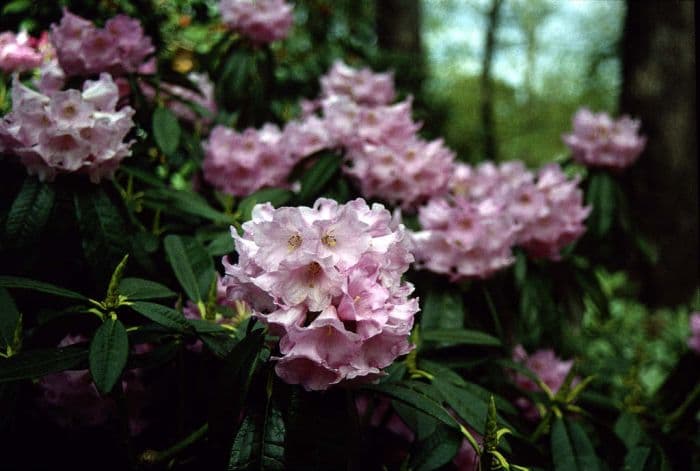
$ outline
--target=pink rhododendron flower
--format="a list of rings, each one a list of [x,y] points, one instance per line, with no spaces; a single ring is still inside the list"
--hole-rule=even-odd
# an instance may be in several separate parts
[[[293,6],[282,0],[220,0],[219,7],[223,21],[230,29],[247,37],[252,41],[260,44],[269,43],[286,37],[293,23]]]
[[[41,51],[36,47],[37,41],[30,37],[25,30],[17,34],[7,31],[0,34],[0,69],[6,73],[15,72],[21,72],[33,69],[41,65],[43,58]]]
[[[519,227],[509,215],[502,203],[495,199],[485,199],[479,202],[471,202],[463,198],[435,198],[419,209],[419,219],[424,230],[414,233],[415,253],[418,267],[426,268],[437,273],[446,274],[454,281],[462,279],[485,278],[513,263],[512,246],[514,245]]]
[[[690,338],[688,340],[688,347],[697,353],[700,354],[700,312],[696,312],[690,315],[689,323],[691,334]]]
[[[173,113],[180,118],[191,123],[200,123],[207,125],[212,121],[217,112],[217,105],[214,96],[214,84],[206,73],[191,72],[186,76],[198,91],[178,85],[167,83],[161,83],[159,96]],[[156,90],[149,84],[141,82],[140,87],[143,94],[150,101],[155,100]],[[203,110],[202,114],[198,109]]]
[[[418,306],[417,299],[409,297],[414,288],[400,279],[413,259],[404,227],[397,224],[383,206],[376,204],[370,208],[361,198],[340,206],[334,200],[318,199],[313,207],[288,207],[276,209],[268,204],[254,206],[252,220],[243,225],[243,236],[232,231],[239,258],[235,266],[224,260],[229,298],[245,300],[254,311],[254,315],[269,326],[272,333],[281,337],[275,371],[285,382],[302,385],[306,390],[322,390],[343,380],[376,378],[382,374],[381,369],[412,349],[408,338]]]
[[[125,137],[133,126],[134,109],[127,107],[116,110],[118,95],[116,84],[108,74],[102,74],[97,81],[85,81],[82,92],[74,89],[54,92],[49,96],[34,91],[21,84],[18,79],[14,79],[12,91],[13,110],[0,121],[0,142],[6,151],[18,155],[30,174],[37,174],[40,180],[53,180],[58,173],[86,172],[95,184],[105,177],[111,177],[124,157],[130,155],[130,142],[123,142]]]
[[[323,121],[316,116],[312,115],[300,120],[294,120],[287,123],[282,132],[282,136],[280,146],[290,153],[295,161],[302,159],[322,150],[334,147],[334,142]]]
[[[370,68],[354,69],[338,59],[329,70],[320,80],[322,97],[344,96],[361,105],[375,106],[380,105],[387,105],[393,101],[395,97],[393,73],[374,73]]]
[[[207,142],[204,143],[205,157],[203,164],[203,178],[218,190],[236,196],[246,196],[264,187],[285,186],[287,178],[295,163],[293,156],[281,143],[282,133],[274,124],[267,124],[259,130],[249,128],[241,133],[223,126],[216,126],[212,131]]]
[[[69,370],[43,376],[37,384],[41,393],[40,404],[58,425],[64,428],[75,428],[100,426],[117,416],[117,408],[113,398],[101,397],[88,370]],[[148,423],[143,417],[143,410],[147,402],[146,388],[143,383],[141,369],[132,369],[124,372],[121,382],[125,394],[129,416],[129,428],[131,435],[139,435]],[[87,342],[88,338],[82,335],[67,335],[57,346],[64,347],[83,342]],[[137,354],[147,353],[152,347],[147,344],[138,344],[131,349]]]
[[[145,71],[141,69],[149,66],[147,59],[155,50],[150,38],[145,35],[139,21],[124,15],[119,15],[108,20],[103,28],[98,28],[90,21],[64,9],[63,16],[60,23],[51,25],[50,39],[55,48],[60,66],[67,75],[90,75],[106,71],[115,76]]]
[[[555,394],[562,386],[573,365],[573,360],[565,361],[556,356],[553,350],[549,349],[543,350],[542,348],[529,356],[522,345],[517,345],[513,351],[513,360],[522,364],[530,370]],[[541,391],[539,385],[534,381],[528,377],[520,373],[515,373],[513,376],[516,385],[524,391],[535,392]],[[526,417],[531,420],[536,420],[541,416],[535,404],[524,398],[520,398],[515,403],[522,408]],[[580,381],[576,377],[572,383],[574,385]]]
[[[573,122],[574,129],[572,133],[564,135],[563,139],[572,151],[574,160],[588,166],[621,169],[627,167],[636,161],[646,144],[646,137],[639,135],[640,121],[631,119],[626,115],[614,121],[607,113],[594,113],[583,107],[574,115]]]

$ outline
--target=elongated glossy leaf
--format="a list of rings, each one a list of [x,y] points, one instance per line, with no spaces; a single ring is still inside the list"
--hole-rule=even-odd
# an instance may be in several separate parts
[[[281,411],[271,406],[266,416],[258,415],[247,415],[244,420],[234,440],[228,467],[229,471],[258,469],[263,470],[285,470],[284,459],[284,449],[285,427]]]
[[[301,185],[301,189],[298,195],[300,201],[306,203],[310,203],[312,199],[319,195],[322,190],[331,179],[335,175],[339,169],[341,164],[341,157],[334,154],[327,154],[319,157],[318,161],[307,171],[303,174],[300,180]]]
[[[174,210],[208,219],[215,222],[230,224],[233,220],[232,216],[223,213],[211,207],[205,199],[199,195],[191,192],[164,188],[162,189],[155,189],[145,193],[145,204],[148,205],[151,201],[155,203],[165,211],[170,212]]]
[[[554,465],[556,471],[595,471],[599,469],[599,463],[592,446],[588,438],[582,428],[577,423],[563,419],[556,419],[552,427],[551,438],[551,446]]]
[[[614,425],[614,432],[623,442],[629,451],[646,438],[646,434],[643,429],[636,416],[629,413],[622,413]]]
[[[55,194],[53,187],[47,184],[39,182],[35,177],[27,177],[19,193],[12,204],[5,223],[5,235],[9,246],[14,247],[26,246],[36,241],[47,222],[54,204]]]
[[[158,304],[140,301],[131,304],[131,308],[140,314],[157,323],[164,326],[177,331],[183,331],[192,329],[191,325],[183,315],[182,313],[172,308]]]
[[[37,378],[52,373],[75,368],[82,365],[87,358],[88,351],[85,345],[76,345],[63,348],[44,350],[23,351],[7,359],[0,359],[0,382],[14,381],[24,379]]]
[[[250,219],[252,210],[255,205],[269,202],[275,207],[279,207],[290,200],[293,194],[289,190],[277,188],[267,188],[258,191],[244,198],[239,204],[239,210],[242,220],[246,221]]]
[[[7,276],[0,276],[0,287],[8,288],[25,289],[46,293],[62,297],[87,301],[88,298],[78,293],[46,283],[31,279],[19,277]]]
[[[437,390],[433,396],[429,396],[415,389],[417,382],[408,382],[373,385],[365,386],[365,389],[381,393],[389,396],[430,416],[451,427],[458,427],[456,422],[435,398],[439,393]]]
[[[427,342],[432,341],[453,345],[469,345],[492,346],[501,346],[500,340],[488,334],[478,331],[462,329],[441,329],[439,330],[428,330],[422,331],[422,339]]]
[[[148,280],[137,278],[123,278],[119,285],[119,294],[126,296],[130,300],[140,300],[157,299],[175,297],[177,293],[175,293],[165,286],[159,283]]]
[[[232,237],[230,232],[227,231],[215,237],[207,244],[207,250],[210,255],[216,257],[220,257],[230,253],[234,250],[234,246]]]
[[[644,446],[636,446],[629,450],[625,457],[623,471],[643,471],[650,455],[651,450],[650,447]]]
[[[157,107],[154,112],[152,122],[154,138],[159,148],[167,155],[172,155],[177,149],[180,141],[181,129],[178,120],[172,112],[166,108],[162,107]]]
[[[458,416],[474,429],[481,430],[486,420],[488,412],[488,403],[470,392],[455,385],[437,376],[433,381],[433,385],[440,393],[450,407],[456,412]]]
[[[20,314],[14,301],[7,290],[3,288],[0,288],[0,352],[5,352],[8,346],[10,347],[14,347],[14,339],[20,319]]]
[[[164,247],[170,263],[177,278],[189,299],[199,303],[206,295],[206,291],[202,292],[196,275],[193,267],[193,263],[191,253],[186,250],[186,243],[184,238],[176,235],[168,235],[164,240]]]
[[[417,451],[412,458],[413,466],[411,467],[417,471],[431,471],[437,469],[450,462],[457,453],[461,445],[462,439],[461,434],[454,429],[439,425],[430,436],[416,444]]]
[[[110,392],[121,375],[127,361],[129,350],[128,336],[124,325],[117,319],[108,318],[97,330],[90,344],[89,363],[91,375],[98,389],[103,395]]]
[[[197,333],[229,333],[232,331],[214,322],[202,319],[187,319],[188,323],[192,326]]]
[[[419,441],[424,440],[434,433],[436,428],[438,425],[438,421],[432,417],[400,401],[394,400],[392,403],[392,407],[403,421],[408,425],[410,429],[416,433],[416,439]]]
[[[449,290],[443,291],[431,290],[426,294],[421,313],[421,325],[423,329],[462,329],[464,320],[464,307],[462,298],[459,292],[455,290]]]

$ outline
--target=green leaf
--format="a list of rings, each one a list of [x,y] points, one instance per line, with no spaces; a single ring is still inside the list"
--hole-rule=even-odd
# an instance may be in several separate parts
[[[411,469],[418,471],[431,471],[437,469],[451,461],[457,453],[461,445],[462,437],[460,433],[453,429],[441,425],[436,428],[433,434],[416,444],[417,451],[412,457],[412,464]]]
[[[110,392],[121,375],[127,361],[129,350],[129,343],[126,329],[120,320],[108,318],[97,330],[90,344],[89,357],[90,372],[94,382],[101,394],[106,394]]]
[[[416,437],[419,441],[427,438],[434,433],[438,423],[434,418],[400,401],[392,401],[392,407],[403,421],[416,433]]]
[[[432,341],[452,345],[469,345],[492,346],[501,346],[500,340],[488,334],[478,331],[462,329],[450,329],[452,330],[442,329],[439,330],[426,330],[422,331],[421,336],[422,340],[426,342]]]
[[[120,282],[118,290],[121,295],[125,296],[130,300],[142,300],[168,298],[175,297],[176,293],[172,291],[167,287],[159,283],[153,281],[132,277],[130,278],[125,278]]]
[[[297,198],[304,203],[310,203],[316,197],[339,170],[342,160],[341,156],[334,154],[326,154],[319,157],[317,162],[300,177],[301,188]]]
[[[581,426],[574,422],[564,419],[556,419],[552,427],[551,440],[551,447],[555,471],[594,471],[599,470],[599,463],[591,443]]]
[[[615,433],[625,445],[628,450],[635,448],[641,442],[647,438],[646,434],[643,429],[636,416],[629,413],[622,413],[614,425],[614,431]]]
[[[163,153],[169,156],[173,154],[177,149],[180,141],[181,129],[178,120],[172,112],[166,108],[162,107],[155,108],[152,120],[153,133],[156,143]]]
[[[261,204],[267,202],[271,203],[274,207],[278,207],[284,204],[290,200],[293,194],[291,191],[285,189],[275,188],[267,188],[258,191],[244,198],[239,204],[238,208],[241,215],[241,219],[244,221],[250,220],[253,207],[257,204]]]
[[[17,331],[18,324],[20,321],[20,314],[14,301],[7,290],[3,288],[0,288],[0,352],[5,352],[9,346],[13,350],[15,346],[15,334]]]
[[[160,208],[168,212],[175,210],[221,223],[230,224],[233,220],[233,216],[221,212],[211,207],[203,197],[193,192],[171,189],[162,188],[158,189],[153,189],[145,192],[145,205]]]
[[[269,410],[265,416],[261,414],[251,414],[246,416],[234,440],[228,465],[229,471],[254,469],[267,470],[285,470],[284,454],[285,426],[281,412],[276,408],[268,406]]]
[[[92,267],[95,273],[106,283],[112,274],[111,269],[118,264],[125,254],[129,252],[129,241],[122,218],[118,210],[103,190],[99,187],[88,192],[77,192],[74,197],[77,217],[82,237],[82,242],[85,258]]]
[[[48,221],[55,199],[55,192],[52,186],[41,182],[33,177],[27,177],[19,193],[12,204],[5,223],[5,235],[10,247],[20,247],[29,245],[35,242]]]
[[[636,446],[628,451],[625,457],[623,468],[623,471],[640,471],[644,470],[651,451],[650,447],[644,446]]]
[[[168,235],[164,240],[164,247],[170,263],[177,278],[189,299],[197,303],[206,298],[209,286],[215,275],[212,261],[209,255],[197,240],[193,238],[187,238],[175,235]]]
[[[132,309],[147,318],[165,327],[178,331],[192,330],[191,324],[187,320],[182,313],[172,308],[158,304],[147,302],[139,301],[131,304]]]
[[[468,391],[453,384],[439,377],[435,377],[432,383],[436,390],[441,394],[445,401],[455,412],[464,421],[471,427],[476,430],[481,430],[486,420],[488,412],[488,402]]]
[[[32,5],[32,0],[15,0],[3,6],[2,13],[5,14],[15,14],[24,12],[29,9]]]
[[[381,393],[401,402],[426,414],[451,427],[458,427],[456,422],[435,398],[439,397],[439,393],[436,389],[431,397],[416,389],[430,386],[425,384],[412,381],[405,382],[374,385],[365,386],[364,389]]]
[[[464,312],[464,307],[462,298],[460,293],[453,290],[440,291],[436,290],[430,290],[425,296],[421,313],[421,327],[424,329],[459,329],[463,328]]]
[[[78,293],[46,283],[26,278],[9,276],[0,276],[0,287],[7,288],[28,289],[67,298],[88,301],[88,298]]]
[[[234,246],[232,236],[230,232],[226,231],[216,236],[210,241],[206,247],[208,253],[212,256],[218,257],[229,254],[234,250]]]
[[[592,232],[600,237],[606,235],[612,226],[614,219],[616,208],[616,184],[613,178],[606,172],[600,172],[592,175],[591,177],[587,195],[587,203],[593,206],[592,211],[588,218],[588,224]]]
[[[63,348],[44,350],[23,351],[7,359],[0,360],[0,382],[16,381],[16,380],[37,378],[52,373],[76,368],[87,360],[88,349],[83,345],[76,345]]]
[[[212,334],[219,333],[231,333],[232,331],[214,322],[208,320],[202,319],[187,319],[188,323],[192,326],[197,333],[208,333]]]

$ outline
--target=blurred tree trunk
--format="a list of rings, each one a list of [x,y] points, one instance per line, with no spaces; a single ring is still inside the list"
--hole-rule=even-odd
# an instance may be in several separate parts
[[[497,148],[495,136],[495,130],[493,114],[494,102],[494,95],[493,82],[491,68],[496,45],[496,34],[498,27],[500,13],[503,0],[492,0],[488,14],[484,53],[483,58],[481,76],[481,110],[482,132],[484,149],[484,153],[483,157],[488,160],[497,160]]]
[[[425,75],[425,64],[421,36],[421,0],[376,0],[376,21],[375,26],[379,47],[386,54],[396,73],[395,77],[397,86],[410,90],[414,93],[418,93],[422,86]]]
[[[642,119],[642,131],[648,138],[647,148],[636,165],[627,171],[624,178],[633,218],[643,234],[651,239],[658,249],[658,264],[652,267],[646,266],[638,259],[631,259],[631,267],[641,284],[643,300],[654,305],[687,302],[698,284],[698,162],[696,132],[695,51],[694,1],[657,1],[641,2],[628,0],[622,47],[623,77],[620,111]]]

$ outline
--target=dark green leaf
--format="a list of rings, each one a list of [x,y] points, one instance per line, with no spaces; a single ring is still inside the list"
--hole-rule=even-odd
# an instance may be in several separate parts
[[[131,304],[131,308],[140,314],[161,325],[177,331],[183,331],[193,329],[182,313],[172,308],[158,304],[140,301]]]
[[[0,288],[0,352],[5,352],[8,347],[15,348],[15,336],[20,318],[20,314],[14,301],[7,290],[3,288]]]
[[[421,325],[423,329],[463,329],[464,309],[463,301],[459,292],[452,290],[443,291],[431,290],[425,296],[421,313]]]
[[[117,319],[108,318],[97,330],[90,344],[89,363],[91,375],[100,393],[105,394],[110,392],[121,375],[127,361],[129,350],[129,343],[127,333],[123,324]]]
[[[229,333],[232,331],[214,322],[202,319],[187,319],[188,323],[193,326],[193,327],[197,333]]]
[[[212,239],[206,247],[208,252],[212,256],[219,257],[230,253],[234,250],[234,246],[232,237],[230,232],[227,231],[218,235]]]
[[[137,278],[124,278],[119,285],[119,294],[126,296],[130,300],[138,300],[157,299],[175,297],[177,293],[175,293],[165,286],[159,283],[148,280]]]
[[[392,401],[392,407],[403,421],[416,433],[416,437],[418,441],[425,439],[435,432],[438,422],[432,417],[400,401]]]
[[[257,204],[261,204],[267,202],[271,203],[274,207],[278,207],[289,201],[293,195],[291,191],[285,189],[275,188],[267,188],[258,191],[241,200],[238,207],[243,221],[250,220],[253,207]]]
[[[365,386],[364,389],[381,393],[389,396],[430,416],[451,427],[458,427],[456,422],[435,398],[440,396],[437,390],[431,397],[417,390],[417,382],[408,381],[399,383],[389,383]],[[421,384],[424,387],[429,385]]]
[[[646,438],[646,434],[643,429],[636,416],[629,413],[622,413],[614,425],[614,432],[623,442],[629,451]]]
[[[461,445],[462,439],[461,434],[454,429],[439,425],[431,435],[424,440],[420,441],[416,444],[416,452],[412,457],[412,465],[411,469],[418,471],[431,471],[437,469],[451,461],[457,453]]]
[[[284,470],[284,450],[285,426],[281,412],[277,408],[269,407],[268,414],[264,416],[256,414],[251,414],[246,416],[235,438],[232,448],[228,467],[229,471],[254,469],[267,470]]]
[[[450,407],[454,410],[457,415],[471,427],[476,430],[481,430],[486,420],[488,412],[488,403],[482,399],[468,391],[457,386],[439,377],[435,377],[433,381],[433,385],[440,393]]]
[[[145,204],[150,207],[152,201],[156,207],[161,208],[168,212],[175,210],[185,213],[201,217],[216,222],[228,224],[232,223],[233,217],[217,210],[211,207],[206,200],[198,194],[187,191],[161,188],[148,191],[145,194]]]
[[[30,245],[36,241],[47,222],[54,204],[55,194],[53,187],[47,184],[39,182],[35,177],[27,177],[18,195],[12,204],[5,223],[5,235],[10,247],[20,247]]]
[[[170,263],[177,278],[189,299],[195,302],[199,302],[206,298],[209,286],[214,277],[213,265],[207,252],[195,238],[186,238],[175,235],[167,235],[164,240],[164,247]]]
[[[553,425],[551,435],[551,447],[555,470],[558,471],[595,471],[599,469],[599,463],[589,439],[586,435],[581,426],[574,422],[564,419],[556,419]]]
[[[87,358],[88,351],[85,345],[76,345],[57,349],[25,351],[19,353],[7,359],[0,360],[0,382],[14,381],[24,379],[37,378],[52,373],[75,368],[84,363]]]
[[[644,470],[651,451],[650,447],[642,446],[636,446],[628,451],[625,457],[623,471],[640,471]]]
[[[15,14],[24,12],[29,9],[32,5],[32,0],[15,0],[3,6],[2,13],[5,14]]]
[[[178,120],[172,112],[166,108],[162,107],[157,107],[154,112],[152,122],[154,139],[162,152],[169,156],[173,154],[177,149],[180,141],[181,129]]]
[[[301,189],[298,195],[298,199],[304,203],[311,203],[314,198],[319,195],[328,182],[332,179],[339,169],[342,161],[340,156],[333,154],[327,154],[319,157],[317,162],[308,170],[302,175],[300,181],[301,185]]]
[[[587,201],[593,208],[587,223],[591,231],[598,236],[603,236],[608,233],[612,225],[614,219],[616,207],[616,197],[615,182],[611,176],[606,172],[600,172],[592,175],[590,181],[590,185],[588,189]]]
[[[78,293],[43,282],[26,278],[7,276],[0,276],[0,287],[8,288],[27,289],[51,294],[62,297],[87,301],[88,298]]]
[[[471,345],[494,346],[501,346],[500,340],[488,334],[478,331],[462,329],[442,329],[440,330],[428,330],[422,331],[422,339],[426,342],[433,341],[451,345]]]

